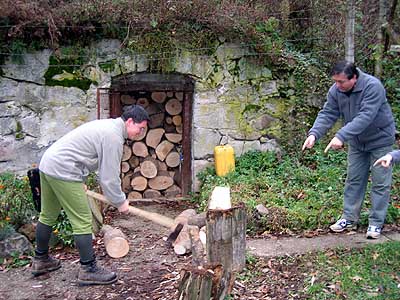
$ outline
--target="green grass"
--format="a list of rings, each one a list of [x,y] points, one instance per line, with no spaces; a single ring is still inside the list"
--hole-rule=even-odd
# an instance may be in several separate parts
[[[266,232],[273,233],[300,232],[306,230],[327,229],[329,224],[333,223],[341,215],[343,199],[343,189],[346,176],[346,151],[329,151],[328,155],[323,154],[323,142],[310,150],[303,152],[299,151],[293,154],[285,154],[280,158],[272,152],[249,151],[236,160],[236,169],[225,177],[217,177],[214,169],[210,168],[200,174],[199,178],[202,183],[200,192],[196,199],[201,209],[205,208],[213,188],[218,185],[231,186],[231,198],[234,203],[244,202],[248,210],[248,230],[252,233],[259,233]],[[394,173],[393,180],[392,203],[388,211],[386,223],[397,223],[400,219],[399,199],[397,196],[400,190],[400,168],[396,167]],[[368,222],[368,212],[370,205],[367,194],[361,215],[360,223],[365,226]],[[270,210],[268,216],[260,218],[255,211],[257,204],[262,204]]]
[[[327,299],[344,299],[361,300],[372,299],[376,300],[381,299],[399,299],[400,295],[400,242],[389,242],[382,244],[369,246],[363,249],[329,251],[329,252],[319,254],[316,258],[305,258],[306,261],[312,261],[312,266],[305,281],[305,294],[314,299],[322,300]]]
[[[400,299],[400,242],[392,241],[379,244],[371,244],[364,248],[327,250],[314,253],[265,258],[252,258],[246,260],[246,268],[237,276],[237,280],[247,287],[246,295],[260,295],[260,290],[271,299],[282,299],[337,300],[349,299],[354,300],[391,300]]]

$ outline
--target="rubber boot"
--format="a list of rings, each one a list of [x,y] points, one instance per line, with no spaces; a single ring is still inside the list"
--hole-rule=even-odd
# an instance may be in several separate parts
[[[78,275],[78,284],[82,286],[87,285],[102,285],[111,284],[117,281],[118,277],[115,272],[112,272],[98,266],[95,260],[87,264],[81,264]]]
[[[32,264],[31,271],[34,276],[38,276],[58,269],[62,266],[61,265],[60,261],[48,255],[48,245],[49,241],[52,231],[52,227],[42,223],[38,222],[36,229],[36,243],[37,243],[35,251],[35,255],[33,259]]]

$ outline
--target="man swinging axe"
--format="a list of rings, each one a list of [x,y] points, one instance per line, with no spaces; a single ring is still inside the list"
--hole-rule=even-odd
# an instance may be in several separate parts
[[[122,213],[127,213],[129,209],[129,204],[121,188],[120,173],[120,166],[125,139],[132,139],[139,135],[145,130],[149,117],[146,111],[141,106],[133,105],[128,107],[119,118],[98,120],[86,123],[73,130],[55,142],[44,154],[40,162],[41,210],[38,224],[36,230],[36,245],[35,254],[32,265],[32,272],[35,276],[56,270],[61,267],[60,261],[49,255],[49,241],[52,230],[52,226],[56,224],[61,208],[63,208],[72,226],[75,244],[80,256],[80,267],[78,275],[78,285],[109,284],[117,281],[117,274],[98,266],[92,244],[92,215],[88,203],[84,185],[84,181],[90,172],[98,170],[100,185],[107,198]]]

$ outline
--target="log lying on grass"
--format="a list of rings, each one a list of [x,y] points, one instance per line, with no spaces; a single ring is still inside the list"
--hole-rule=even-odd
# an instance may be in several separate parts
[[[129,245],[125,235],[124,235],[120,229],[114,228],[109,225],[103,225],[102,229],[101,230],[104,236],[104,243],[106,251],[109,256],[113,258],[120,258],[125,256],[129,251]]]

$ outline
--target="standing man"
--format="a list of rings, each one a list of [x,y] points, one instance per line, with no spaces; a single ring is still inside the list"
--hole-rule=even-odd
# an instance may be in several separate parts
[[[392,176],[392,167],[372,166],[375,161],[392,150],[392,146],[395,140],[395,128],[394,119],[386,97],[385,89],[378,79],[361,71],[352,62],[341,61],[334,66],[330,74],[335,83],[330,88],[323,108],[319,113],[303,145],[302,150],[313,147],[316,140],[321,139],[340,117],[344,122],[344,126],[338,130],[325,149],[325,154],[330,148],[339,149],[343,147],[344,143],[348,143],[348,159],[347,176],[344,189],[344,210],[341,218],[329,228],[335,232],[340,232],[356,228],[359,218],[367,186],[370,170],[372,179],[371,194],[371,205],[368,230],[366,234],[367,238],[379,238],[385,219],[389,202],[390,191]]]
[[[73,130],[54,143],[44,154],[39,165],[41,189],[41,211],[36,231],[36,244],[35,255],[32,265],[32,272],[35,276],[56,270],[61,267],[60,261],[48,255],[51,230],[56,223],[62,207],[65,211],[72,226],[75,244],[80,256],[80,262],[81,266],[78,275],[78,281],[79,285],[110,284],[117,280],[116,274],[98,266],[96,262],[94,250],[92,246],[92,215],[88,203],[84,183],[85,179],[91,171],[99,170],[100,184],[105,195],[121,213],[127,213],[130,205],[121,189],[120,172],[120,166],[125,139],[133,139],[145,130],[149,117],[146,111],[141,106],[133,105],[127,108],[120,118],[112,119],[97,120],[84,124]]]

